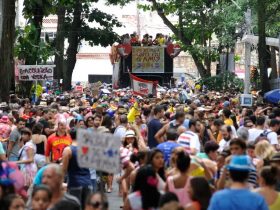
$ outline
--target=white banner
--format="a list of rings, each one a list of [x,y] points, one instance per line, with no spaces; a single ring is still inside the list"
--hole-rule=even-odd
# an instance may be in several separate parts
[[[79,129],[77,134],[78,146],[78,162],[80,167],[89,168],[93,168],[97,170],[106,172],[114,174],[119,173],[120,169],[120,158],[119,151],[121,144],[121,139],[116,137],[111,134],[99,133],[95,131],[95,132],[88,130],[83,129]]]
[[[53,74],[55,65],[20,65],[18,66],[19,80],[22,81],[28,81],[45,80],[53,80]]]
[[[119,75],[120,71],[119,66],[119,62],[115,63],[113,65],[112,83],[112,85],[114,89],[117,89],[119,86]]]
[[[156,82],[145,80],[135,76],[135,75],[130,74],[131,81],[132,87],[134,94],[135,94],[143,96],[149,96],[147,95],[152,94],[154,96],[156,96],[156,94],[157,80]]]

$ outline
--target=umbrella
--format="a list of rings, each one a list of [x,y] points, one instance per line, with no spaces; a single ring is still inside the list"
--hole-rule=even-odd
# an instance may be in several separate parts
[[[278,104],[279,101],[280,103],[280,89],[275,89],[270,91],[266,93],[265,92],[264,99],[267,101],[273,103]]]

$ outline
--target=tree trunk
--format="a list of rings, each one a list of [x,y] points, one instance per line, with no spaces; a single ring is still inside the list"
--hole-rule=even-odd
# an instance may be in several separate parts
[[[13,74],[14,68],[14,57],[13,48],[15,36],[15,15],[16,17],[15,8],[15,0],[3,0],[2,3],[2,31],[0,51],[0,101],[4,101],[8,102],[9,100],[9,94],[11,82],[11,78]]]
[[[63,74],[64,52],[64,37],[65,39],[64,32],[65,16],[65,12],[66,12],[65,8],[62,4],[57,10],[58,21],[57,28],[57,32],[55,46],[57,53],[56,51],[55,60],[55,65],[56,65],[54,73],[54,78],[59,80],[63,78]]]
[[[66,54],[67,54],[66,67],[63,77],[63,87],[65,91],[70,90],[71,90],[71,86],[72,74],[76,63],[76,59],[77,51],[79,43],[79,33],[81,26],[82,21],[81,19],[82,5],[81,0],[76,0],[75,7],[74,5],[73,21],[71,25],[71,30],[69,34],[68,41],[69,45]]]
[[[271,56],[270,65],[272,69],[272,71],[270,75],[270,79],[277,79],[278,77],[277,66],[276,55],[276,51],[275,47],[271,47]]]
[[[266,47],[266,35],[265,31],[266,27],[265,27],[266,7],[266,0],[258,0],[257,3],[257,9],[258,23],[259,43],[258,47],[259,63],[260,72],[261,84],[261,88],[263,93],[267,92],[270,88],[269,86],[269,82],[267,72],[267,67],[268,53]]]

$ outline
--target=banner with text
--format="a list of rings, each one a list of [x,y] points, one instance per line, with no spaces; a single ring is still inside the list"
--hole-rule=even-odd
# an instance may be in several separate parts
[[[164,47],[133,47],[132,50],[132,73],[164,73]]]
[[[82,129],[79,129],[77,134],[78,146],[78,163],[80,167],[87,168],[93,168],[99,171],[103,171],[109,173],[115,174],[119,173],[120,169],[120,158],[119,151],[121,144],[121,139],[116,137],[111,134],[101,133],[94,131]]]
[[[18,66],[19,80],[22,81],[30,81],[49,80],[47,81],[53,80],[53,74],[55,65],[20,65]]]
[[[133,91],[133,93],[142,96],[147,96],[151,94],[152,94],[155,98],[157,93],[156,89],[158,82],[156,81],[151,81],[145,80],[141,78],[137,77],[134,75],[130,74],[131,84]]]

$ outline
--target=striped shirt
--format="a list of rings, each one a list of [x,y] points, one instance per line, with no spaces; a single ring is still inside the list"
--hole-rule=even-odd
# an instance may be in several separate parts
[[[183,133],[178,137],[177,143],[181,145],[181,146],[185,148],[186,152],[190,153],[192,148],[196,150],[196,152],[200,152],[200,143],[199,138],[197,134],[191,131],[187,131]]]

